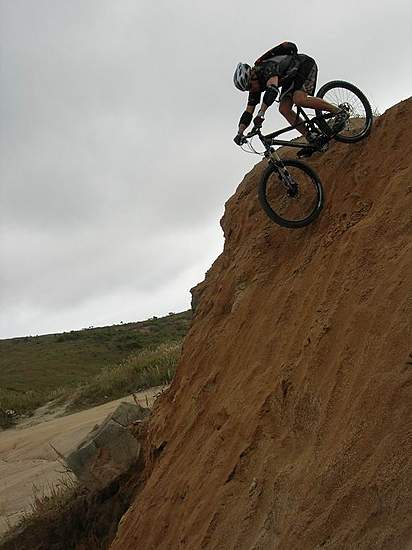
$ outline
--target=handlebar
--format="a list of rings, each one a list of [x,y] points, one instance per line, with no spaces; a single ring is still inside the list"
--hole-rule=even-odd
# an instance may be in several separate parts
[[[254,126],[250,132],[244,136],[243,137],[242,144],[243,144],[247,143],[249,139],[255,136],[258,136],[265,149],[268,150],[272,143],[271,142],[271,138],[266,138],[261,132],[261,128]]]
[[[249,133],[244,136],[246,140],[256,135],[262,136],[261,135],[261,129],[255,126],[252,129]]]

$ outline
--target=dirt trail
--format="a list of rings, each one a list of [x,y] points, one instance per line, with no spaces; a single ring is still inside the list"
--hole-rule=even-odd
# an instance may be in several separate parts
[[[195,315],[172,386],[158,401],[149,425],[146,484],[122,521],[111,550],[344,550],[404,550],[412,548],[412,295],[412,98],[395,106],[378,119],[369,139],[353,145],[335,143],[327,153],[309,159],[325,184],[326,206],[317,223],[301,230],[285,230],[268,221],[257,201],[257,185],[265,164],[259,163],[245,178],[227,204],[222,223],[225,236],[225,249],[194,291]]]
[[[51,445],[60,453],[64,455],[78,443],[95,425],[100,423],[106,416],[112,412],[121,401],[133,401],[133,396],[110,402],[88,410],[40,423],[34,426],[30,426],[30,418],[23,426],[0,433],[0,536],[7,530],[7,526],[15,524],[23,511],[28,509],[33,496],[33,484],[37,487],[40,493],[47,492],[49,485],[57,483],[68,474],[62,474],[64,468],[59,462]],[[155,397],[163,390],[160,388],[154,388],[147,391],[136,393],[137,401],[143,406],[152,406]],[[36,415],[36,422],[40,420]]]

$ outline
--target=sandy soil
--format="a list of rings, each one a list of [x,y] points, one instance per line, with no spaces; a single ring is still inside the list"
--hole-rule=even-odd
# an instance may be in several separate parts
[[[275,225],[263,213],[257,198],[257,188],[266,163],[260,163],[247,175],[227,204],[221,224],[225,235],[225,248],[194,292],[195,314],[171,388],[158,400],[149,424],[145,485],[121,521],[112,550],[410,550],[412,546],[412,292],[412,98],[395,106],[378,119],[369,139],[354,144],[334,143],[326,153],[314,155],[308,162],[318,172],[325,188],[325,207],[318,221],[305,229],[288,230]]]
[[[101,423],[107,415],[111,413],[121,401],[133,401],[133,396],[125,398],[110,402],[88,410],[58,418],[51,418],[63,412],[61,410],[50,412],[47,407],[38,410],[34,416],[24,421],[15,429],[11,429],[0,433],[0,537],[7,529],[8,525],[15,525],[23,511],[29,509],[34,494],[48,493],[50,486],[58,484],[68,475],[62,465],[58,460],[52,446],[60,453],[65,455],[97,424]],[[147,391],[136,394],[137,400],[142,406],[151,407],[156,396],[161,392],[163,388],[153,388]]]

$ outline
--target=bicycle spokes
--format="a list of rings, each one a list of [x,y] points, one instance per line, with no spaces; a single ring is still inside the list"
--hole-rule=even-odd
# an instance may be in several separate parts
[[[298,222],[307,218],[316,210],[319,199],[319,195],[317,187],[313,183],[312,178],[299,167],[289,165],[287,169],[280,167],[269,176],[266,186],[266,199],[269,207],[280,217],[293,223]]]
[[[326,85],[321,89],[319,93],[323,98],[327,102],[345,109],[349,113],[349,117],[343,129],[339,131],[339,136],[342,141],[356,141],[358,136],[362,136],[368,132],[370,124],[371,115],[370,110],[370,106],[363,94],[359,92],[356,87],[347,83],[338,81],[335,86],[330,86]],[[332,118],[326,121],[329,127],[332,128],[334,119]]]

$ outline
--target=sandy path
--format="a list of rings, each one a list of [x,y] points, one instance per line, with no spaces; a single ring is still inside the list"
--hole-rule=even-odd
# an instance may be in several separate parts
[[[0,433],[0,537],[7,529],[8,525],[13,525],[17,522],[23,511],[29,509],[36,486],[36,494],[47,492],[48,488],[54,484],[58,484],[65,476],[63,467],[56,459],[56,455],[51,445],[64,455],[76,445],[95,425],[100,423],[106,416],[112,412],[121,401],[133,401],[133,397],[129,396],[85,411],[43,422],[34,426],[21,427]],[[152,405],[156,395],[162,392],[161,388],[153,388],[147,391],[136,394],[139,403],[143,406]]]

